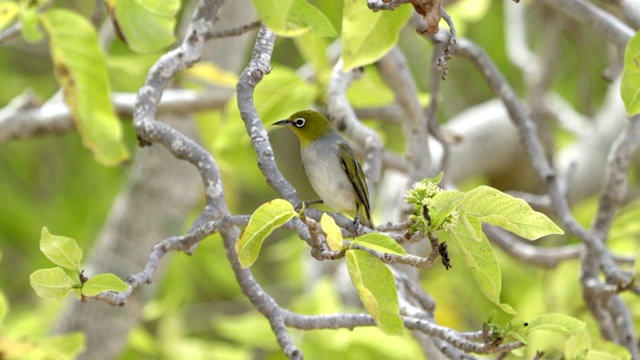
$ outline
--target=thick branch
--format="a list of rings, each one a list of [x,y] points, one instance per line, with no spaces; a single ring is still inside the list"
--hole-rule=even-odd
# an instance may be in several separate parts
[[[619,50],[623,50],[630,39],[634,35],[634,31],[621,21],[611,14],[599,8],[595,5],[589,2],[582,0],[542,0],[548,5],[592,28],[597,32],[603,35],[618,45]]]
[[[21,139],[26,139],[42,135],[53,135],[65,133],[76,129],[68,108],[60,98],[40,105],[38,100],[31,92],[26,92],[13,100],[10,104],[0,110],[0,143]],[[173,113],[189,113],[197,111],[222,108],[231,95],[218,92],[198,92],[191,90],[178,90],[170,89],[163,92],[162,99],[158,105],[155,116],[160,116]],[[133,115],[136,95],[129,93],[112,93],[112,103],[119,116],[128,117]]]

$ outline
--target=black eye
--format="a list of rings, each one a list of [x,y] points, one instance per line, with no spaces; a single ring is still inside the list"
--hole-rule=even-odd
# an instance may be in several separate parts
[[[298,118],[294,120],[294,125],[299,128],[303,127],[304,126],[306,121],[305,120],[304,118]]]

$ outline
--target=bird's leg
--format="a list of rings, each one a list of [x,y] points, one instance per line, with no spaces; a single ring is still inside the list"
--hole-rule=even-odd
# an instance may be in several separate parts
[[[311,205],[316,204],[323,203],[323,201],[321,200],[312,200],[306,201],[302,201],[295,209],[296,212],[300,213],[304,213],[305,209]]]
[[[355,229],[354,235],[355,234],[357,234],[358,230],[358,226],[362,224],[360,223],[359,210],[359,204],[356,204],[356,215],[354,218],[353,222]]]

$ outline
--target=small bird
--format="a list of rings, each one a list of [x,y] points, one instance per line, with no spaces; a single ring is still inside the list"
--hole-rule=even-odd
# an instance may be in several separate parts
[[[371,214],[368,191],[364,173],[360,164],[355,158],[353,149],[322,114],[312,110],[304,110],[293,114],[288,118],[272,124],[289,126],[298,137],[300,142],[302,165],[311,185],[324,203],[336,211],[346,213],[354,218],[354,222],[358,222],[374,230]]]

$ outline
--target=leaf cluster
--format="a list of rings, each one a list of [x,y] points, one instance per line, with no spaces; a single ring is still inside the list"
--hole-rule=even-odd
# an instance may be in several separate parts
[[[99,274],[86,278],[80,266],[83,255],[82,249],[77,244],[75,240],[67,237],[53,235],[43,226],[40,242],[40,250],[46,257],[59,267],[35,270],[29,277],[30,284],[37,295],[43,298],[61,299],[71,292],[80,300],[85,300],[85,297],[93,297],[105,291],[123,292],[130,287],[115,275],[109,273]],[[65,269],[75,272],[75,278],[70,276]]]

